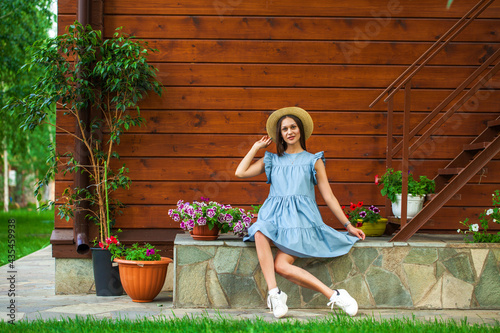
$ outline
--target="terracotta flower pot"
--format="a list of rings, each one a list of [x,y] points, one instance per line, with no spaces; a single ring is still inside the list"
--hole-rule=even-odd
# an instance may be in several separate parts
[[[195,225],[193,229],[190,233],[193,239],[198,240],[206,240],[204,241],[216,240],[219,236],[219,229],[217,225],[213,225],[215,226],[210,230],[208,225],[198,226],[200,225]]]
[[[360,229],[364,232],[366,236],[371,237],[378,237],[383,235],[385,231],[388,219],[384,218],[380,218],[377,222],[374,223],[366,222],[360,227],[357,228]]]
[[[159,294],[164,284],[168,265],[173,260],[162,256],[160,261],[134,261],[115,258],[114,261],[118,263],[121,281],[124,289],[128,296],[135,302],[151,302]]]

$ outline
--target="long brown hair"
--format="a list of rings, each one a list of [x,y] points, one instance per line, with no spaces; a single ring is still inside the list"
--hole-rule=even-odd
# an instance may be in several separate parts
[[[282,121],[286,118],[290,118],[294,120],[299,128],[300,134],[299,142],[302,148],[307,151],[306,144],[304,128],[302,121],[297,116],[293,115],[284,115],[278,120],[276,128],[276,139],[277,155],[282,156],[284,152],[285,152],[287,148],[287,144],[284,140],[281,133],[281,127]]]

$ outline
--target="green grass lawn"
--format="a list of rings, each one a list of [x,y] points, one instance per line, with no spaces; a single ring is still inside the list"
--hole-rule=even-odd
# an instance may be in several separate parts
[[[373,319],[355,319],[342,315],[333,315],[324,319],[302,322],[291,319],[281,320],[270,323],[260,319],[254,320],[246,319],[242,320],[225,318],[212,319],[205,317],[188,317],[169,319],[162,318],[135,320],[83,319],[70,319],[24,322],[17,322],[13,325],[4,322],[0,322],[0,331],[45,332],[173,332],[254,332],[258,333],[265,332],[309,332],[313,333],[330,332],[360,332],[375,333],[379,332],[412,333],[434,332],[438,333],[465,332],[469,333],[482,332],[500,332],[500,326],[476,325],[471,325],[464,321],[459,323],[438,321],[427,322],[410,319],[394,319],[377,321]]]
[[[14,219],[15,223],[14,234],[16,259],[20,258],[38,250],[50,244],[50,236],[54,227],[54,210],[39,212],[34,210],[30,211],[26,209],[18,209],[7,212],[0,212],[0,265],[5,265],[8,261],[8,252],[10,249],[8,236],[9,232],[8,228],[8,224],[9,219]]]

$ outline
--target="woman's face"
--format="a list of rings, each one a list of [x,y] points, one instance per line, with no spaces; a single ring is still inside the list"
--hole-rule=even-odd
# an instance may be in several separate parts
[[[300,130],[295,121],[291,118],[286,117],[288,118],[283,119],[281,125],[281,134],[284,140],[287,144],[288,145],[292,145],[300,141]]]

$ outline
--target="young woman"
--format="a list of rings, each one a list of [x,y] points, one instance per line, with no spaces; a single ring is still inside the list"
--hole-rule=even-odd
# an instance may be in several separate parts
[[[275,272],[300,286],[320,292],[330,299],[328,306],[336,305],[349,315],[354,316],[358,309],[357,302],[344,290],[333,290],[307,271],[292,264],[297,257],[336,257],[348,253],[354,243],[360,239],[364,240],[364,233],[349,223],[330,187],[325,169],[323,152],[312,154],[306,151],[306,141],[312,133],[313,127],[312,119],[306,111],[297,107],[288,107],[274,111],[268,119],[266,127],[269,137],[265,136],[255,143],[237,167],[236,176],[242,178],[253,177],[265,172],[267,177],[267,183],[271,184],[269,195],[259,211],[257,222],[252,225],[243,241],[255,241],[259,262],[268,287],[267,305],[278,319],[288,312],[287,295],[277,287]],[[347,229],[348,233],[341,233],[328,226],[323,222],[315,200],[314,185],[316,184],[328,207]],[[277,145],[277,155],[266,151],[265,156],[252,164],[251,163],[258,150],[268,147],[273,140]],[[275,244],[278,250],[274,260],[270,245]]]

